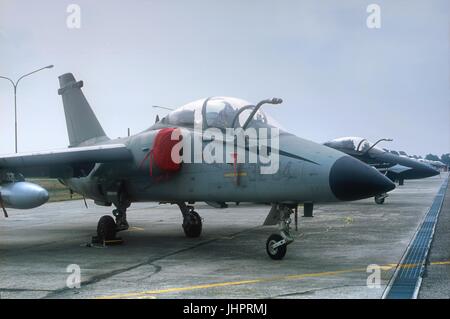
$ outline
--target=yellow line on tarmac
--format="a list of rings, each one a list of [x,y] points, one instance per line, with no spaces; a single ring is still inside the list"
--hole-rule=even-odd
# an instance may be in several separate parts
[[[127,298],[137,298],[144,295],[150,295],[168,293],[172,292],[191,291],[189,290],[204,289],[229,286],[251,284],[262,282],[259,278],[254,280],[250,280],[230,282],[216,283],[211,284],[197,285],[184,287],[168,288],[169,289],[151,290],[134,293],[120,294],[101,297],[98,297],[98,299],[104,299]]]
[[[100,299],[129,298],[137,298],[143,295],[150,295],[167,293],[174,292],[178,292],[214,288],[232,286],[270,282],[284,280],[291,280],[315,277],[336,275],[344,273],[356,272],[362,271],[366,271],[366,268],[357,268],[353,269],[350,269],[338,271],[332,271],[326,272],[284,276],[265,278],[250,280],[237,281],[217,283],[198,285],[182,287],[178,287],[165,289],[155,290],[151,290],[134,293],[120,294],[101,297],[97,297]]]
[[[152,295],[175,292],[179,292],[214,288],[252,284],[272,282],[276,281],[297,280],[308,278],[327,276],[331,276],[355,272],[366,272],[368,268],[354,268],[344,270],[332,271],[304,274],[282,276],[239,281],[234,281],[217,283],[197,285],[182,287],[178,287],[163,289],[142,291],[142,292],[120,294],[97,297],[97,299],[133,298],[142,299],[155,297]],[[381,270],[388,271],[396,268],[399,264],[388,264],[380,266]],[[431,265],[450,265],[450,261],[442,261],[440,262],[432,262]],[[414,267],[415,265],[408,264],[407,265],[403,265],[400,267]]]
[[[450,265],[450,261],[443,261],[439,262],[432,262],[429,264],[434,265]]]

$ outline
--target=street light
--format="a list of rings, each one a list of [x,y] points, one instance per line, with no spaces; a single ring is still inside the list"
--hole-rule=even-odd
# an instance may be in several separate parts
[[[152,105],[153,108],[159,108],[172,111],[175,109],[173,108],[163,106],[153,105]]]
[[[15,153],[17,153],[18,152],[17,147],[17,87],[20,81],[24,78],[28,76],[38,72],[45,69],[49,69],[55,67],[52,65],[48,65],[48,66],[41,68],[21,76],[16,82],[9,78],[4,76],[0,76],[0,78],[8,80],[13,86],[14,90],[14,103],[15,123]]]

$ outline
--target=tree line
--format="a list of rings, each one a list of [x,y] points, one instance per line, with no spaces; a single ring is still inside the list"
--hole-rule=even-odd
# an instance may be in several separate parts
[[[435,161],[440,161],[449,166],[450,166],[450,153],[443,154],[439,157],[438,155],[432,154],[430,153],[425,156],[425,159]]]

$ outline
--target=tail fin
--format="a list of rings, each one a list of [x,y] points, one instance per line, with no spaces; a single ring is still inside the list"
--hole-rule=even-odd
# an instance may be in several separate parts
[[[99,138],[108,139],[98,120],[95,115],[85,97],[81,89],[84,86],[82,81],[77,82],[72,73],[67,73],[59,76],[60,89],[58,90],[58,94],[62,96],[68,134],[70,143],[69,147],[76,146],[88,140],[95,138]]]

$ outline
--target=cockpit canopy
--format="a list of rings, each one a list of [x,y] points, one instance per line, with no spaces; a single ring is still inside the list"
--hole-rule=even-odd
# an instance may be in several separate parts
[[[377,150],[383,153],[383,150],[373,146],[373,144],[364,138],[358,137],[341,137],[343,138],[338,138],[325,143],[324,145],[340,150],[353,151],[353,152],[362,153],[366,152],[368,150]]]
[[[211,97],[213,98],[202,99],[194,101],[172,111],[153,126],[156,128],[163,126],[177,126],[193,128],[195,123],[204,129],[209,128],[218,128],[222,130],[229,128],[235,128],[242,127],[255,107],[253,104],[241,99],[230,97]],[[278,123],[272,119],[259,109],[247,127],[259,128],[264,127],[268,128],[275,127],[279,127]]]

